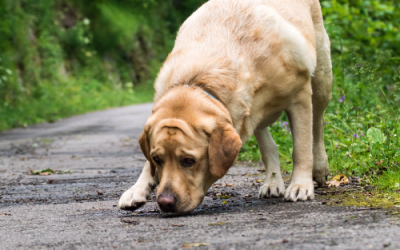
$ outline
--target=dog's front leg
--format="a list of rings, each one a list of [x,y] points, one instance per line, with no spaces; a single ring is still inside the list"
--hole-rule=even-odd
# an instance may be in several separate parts
[[[285,191],[285,186],[281,174],[279,158],[279,153],[278,148],[271,135],[267,126],[266,128],[258,129],[254,133],[257,140],[262,158],[266,171],[265,180],[264,185],[260,188],[259,193],[259,198],[263,198],[278,197],[283,196]]]
[[[293,152],[292,156],[293,160],[293,170],[290,184],[286,190],[285,195],[285,200],[290,201],[305,200],[314,198],[314,188],[312,176],[313,166],[313,156],[312,145],[313,141],[312,136],[312,109],[311,94],[307,88],[300,92],[296,99],[297,100],[287,111],[292,132],[293,140]]]
[[[144,205],[149,197],[151,193],[158,184],[157,175],[151,177],[151,169],[149,161],[146,161],[145,165],[137,181],[131,188],[124,192],[120,199],[118,203],[118,208],[125,210],[135,210]]]

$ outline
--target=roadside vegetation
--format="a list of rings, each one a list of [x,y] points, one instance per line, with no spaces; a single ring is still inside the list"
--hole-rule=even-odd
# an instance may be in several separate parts
[[[204,0],[175,1],[140,0],[114,1],[110,0],[94,1],[62,0],[6,0],[0,2],[0,65],[0,131],[46,121],[51,122],[76,114],[112,107],[151,101],[153,92],[152,83],[164,59],[172,48],[177,28]],[[326,28],[330,37],[334,73],[333,96],[325,115],[325,140],[332,174],[343,174],[361,177],[365,185],[372,185],[381,190],[397,193],[400,189],[400,148],[398,123],[400,99],[400,3],[396,1],[377,0],[369,1],[321,0]],[[292,139],[287,118],[284,114],[270,129],[279,147],[284,172],[291,172]],[[243,161],[261,161],[258,146],[253,136],[242,148],[239,159]]]
[[[332,175],[343,174],[350,176],[362,177],[363,184],[376,186],[380,190],[385,190],[391,192],[399,192],[400,174],[400,128],[398,124],[400,100],[400,16],[399,3],[392,1],[352,1],[350,5],[347,1],[322,1],[326,28],[331,40],[332,60],[334,75],[332,100],[325,113],[325,143]],[[292,168],[292,138],[287,118],[285,115],[269,129],[279,147],[282,165],[285,172],[290,172]],[[242,149],[238,160],[260,161],[261,159],[254,136]]]

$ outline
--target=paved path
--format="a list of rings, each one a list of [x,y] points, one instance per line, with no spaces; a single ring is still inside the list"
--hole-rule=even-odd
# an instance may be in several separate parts
[[[147,205],[135,213],[117,210],[116,204],[121,193],[133,184],[140,174],[144,159],[137,142],[145,122],[151,111],[151,103],[91,113],[66,119],[52,124],[35,125],[25,129],[16,129],[0,133],[0,249],[179,249],[183,248],[202,249],[400,249],[400,219],[382,210],[362,210],[354,208],[324,206],[318,199],[311,202],[288,203],[278,199],[257,199],[259,185],[256,181],[262,177],[260,164],[239,163],[221,180],[217,182],[221,185],[210,189],[202,205],[191,214],[184,216],[173,216],[160,214],[153,196]],[[30,170],[41,170],[48,168],[60,173],[46,176],[29,175]],[[223,200],[216,198],[218,192],[231,198]],[[204,246],[192,245],[187,243],[204,243]]]

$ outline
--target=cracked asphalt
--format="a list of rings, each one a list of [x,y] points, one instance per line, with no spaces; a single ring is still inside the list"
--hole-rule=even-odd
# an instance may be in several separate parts
[[[66,119],[50,124],[41,124],[0,133],[0,249],[211,249],[400,249],[400,217],[382,209],[328,206],[318,198],[313,201],[290,203],[277,198],[259,200],[257,195],[263,179],[262,164],[239,162],[220,180],[210,189],[202,205],[190,214],[178,216],[160,213],[153,195],[144,207],[135,212],[121,211],[116,207],[119,196],[136,181],[145,160],[137,142],[153,104],[142,104],[91,113]],[[55,171],[50,175],[31,175],[32,171],[48,169]]]

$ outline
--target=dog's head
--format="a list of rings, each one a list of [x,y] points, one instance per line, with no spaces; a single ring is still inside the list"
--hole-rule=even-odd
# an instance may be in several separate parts
[[[152,175],[158,174],[159,184],[157,195],[157,201],[162,211],[167,212],[185,213],[193,210],[201,203],[209,187],[217,180],[223,177],[235,160],[239,152],[242,143],[232,124],[226,109],[217,101],[212,99],[199,89],[178,87],[169,92],[157,102],[141,136],[139,142],[144,155],[150,163]]]

